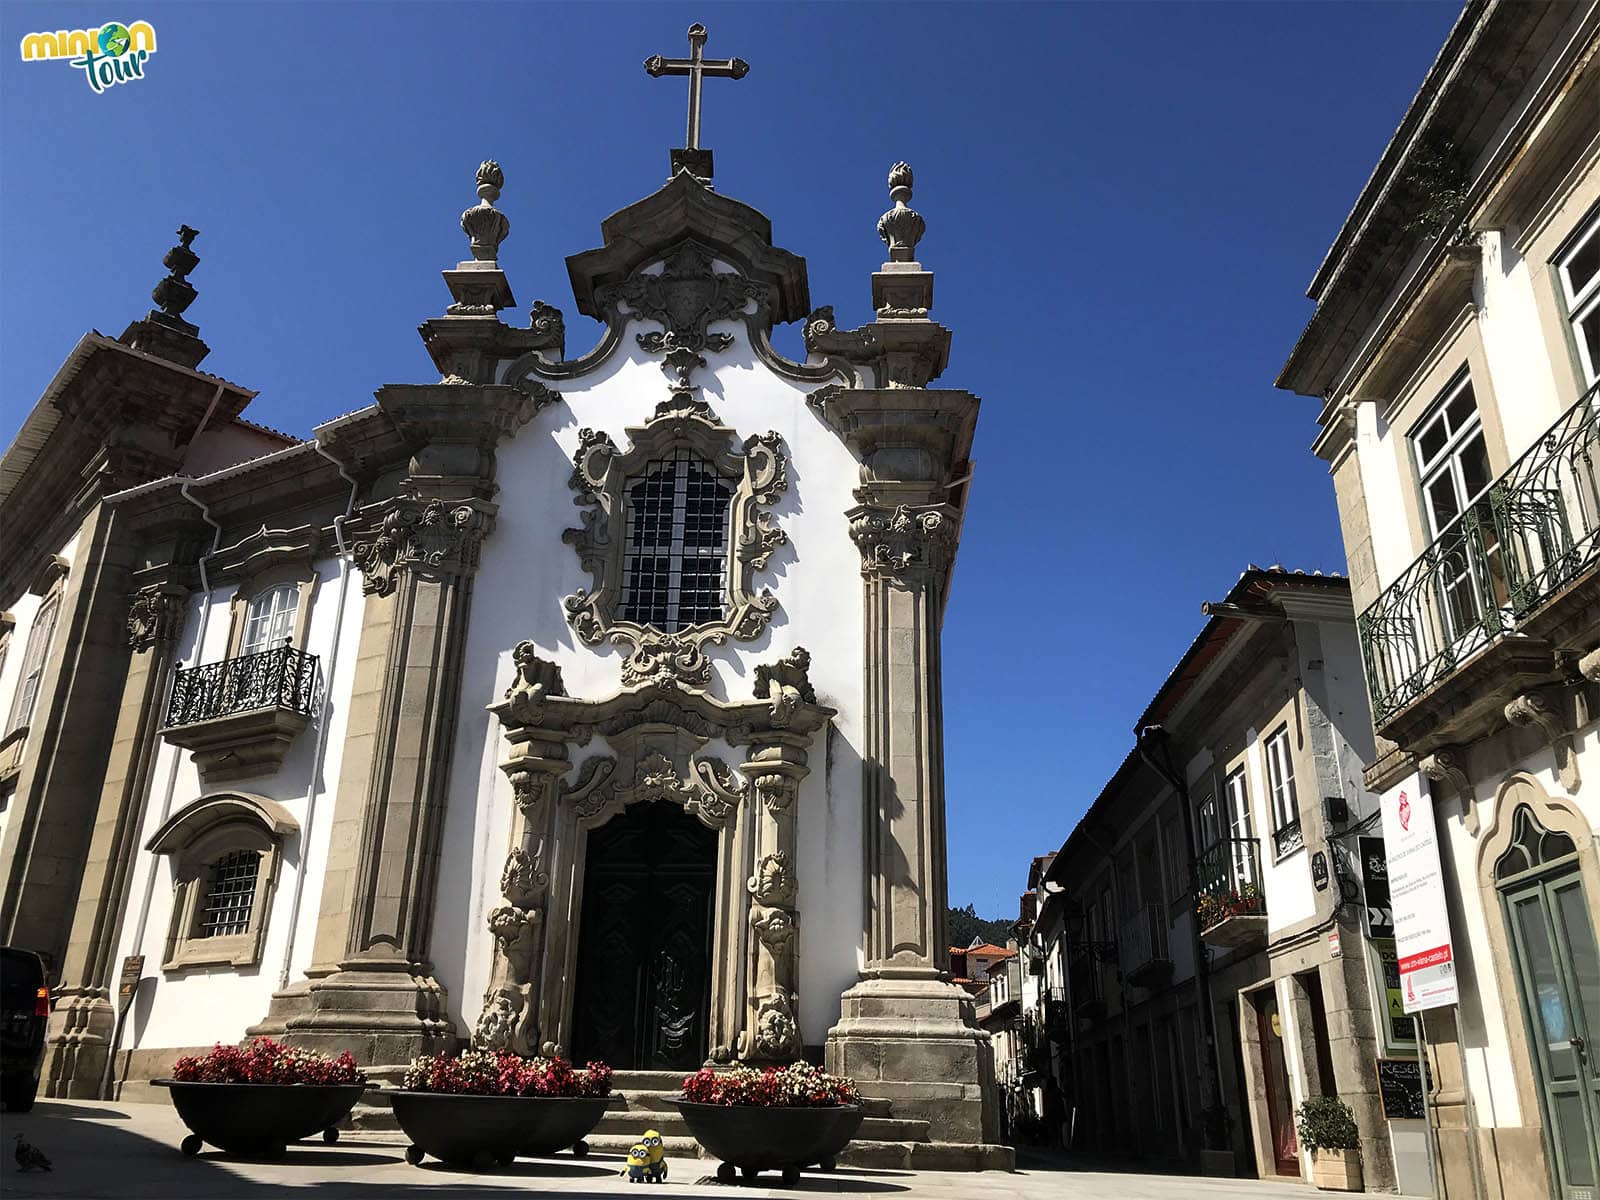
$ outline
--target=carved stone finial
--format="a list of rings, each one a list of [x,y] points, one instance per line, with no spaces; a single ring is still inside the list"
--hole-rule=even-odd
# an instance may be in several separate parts
[[[189,248],[198,231],[184,223],[177,232],[179,244],[171,248],[163,258],[163,264],[170,272],[152,290],[152,297],[163,315],[181,323],[181,315],[196,297],[197,291],[185,278],[199,263],[199,257]]]
[[[495,160],[486,160],[479,166],[476,177],[479,204],[468,209],[461,216],[461,229],[469,235],[471,254],[475,261],[496,262],[498,246],[509,235],[509,219],[492,205],[498,199],[504,183],[503,171]]]
[[[907,163],[897,162],[889,171],[888,184],[894,207],[880,217],[877,227],[878,233],[889,249],[890,262],[911,262],[915,260],[916,246],[924,235],[926,224],[922,216],[909,207],[913,186],[913,172]]]

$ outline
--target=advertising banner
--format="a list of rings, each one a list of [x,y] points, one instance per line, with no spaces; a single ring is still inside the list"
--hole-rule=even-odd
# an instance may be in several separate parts
[[[1458,1003],[1458,988],[1433,806],[1425,777],[1417,773],[1385,793],[1382,799],[1382,820],[1387,863],[1388,886],[1404,1011],[1408,1014]]]

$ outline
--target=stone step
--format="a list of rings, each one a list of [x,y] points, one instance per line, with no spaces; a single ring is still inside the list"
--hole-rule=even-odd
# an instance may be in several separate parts
[[[1010,1146],[940,1142],[858,1139],[851,1142],[838,1157],[839,1166],[882,1169],[960,1171],[1015,1170],[1015,1152]]]

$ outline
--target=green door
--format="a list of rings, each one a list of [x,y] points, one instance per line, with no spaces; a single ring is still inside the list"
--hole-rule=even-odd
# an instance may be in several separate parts
[[[1600,957],[1572,841],[1563,835],[1544,830],[1525,806],[1516,812],[1513,844],[1495,867],[1516,957],[1522,1002],[1539,1078],[1547,1150],[1560,1200],[1600,1200],[1600,1010]]]

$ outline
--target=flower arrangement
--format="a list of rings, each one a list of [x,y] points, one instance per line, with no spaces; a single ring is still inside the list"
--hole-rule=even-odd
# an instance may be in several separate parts
[[[333,1057],[284,1045],[262,1036],[242,1046],[217,1044],[205,1055],[180,1057],[174,1065],[173,1079],[185,1082],[275,1084],[344,1085],[366,1083],[366,1078],[348,1051]]]
[[[451,1094],[554,1097],[562,1098],[610,1096],[613,1071],[606,1063],[594,1061],[579,1071],[562,1058],[526,1058],[507,1051],[468,1050],[459,1055],[437,1054],[415,1058],[404,1073],[401,1084],[404,1090]]]
[[[803,1061],[786,1067],[760,1070],[748,1067],[719,1072],[706,1068],[684,1080],[684,1099],[693,1103],[724,1106],[746,1105],[764,1107],[826,1107],[856,1104],[859,1092],[851,1079],[834,1076]]]
[[[1202,929],[1208,928],[1230,917],[1264,912],[1263,899],[1259,886],[1253,883],[1246,883],[1241,886],[1202,893],[1197,899],[1195,911]]]

